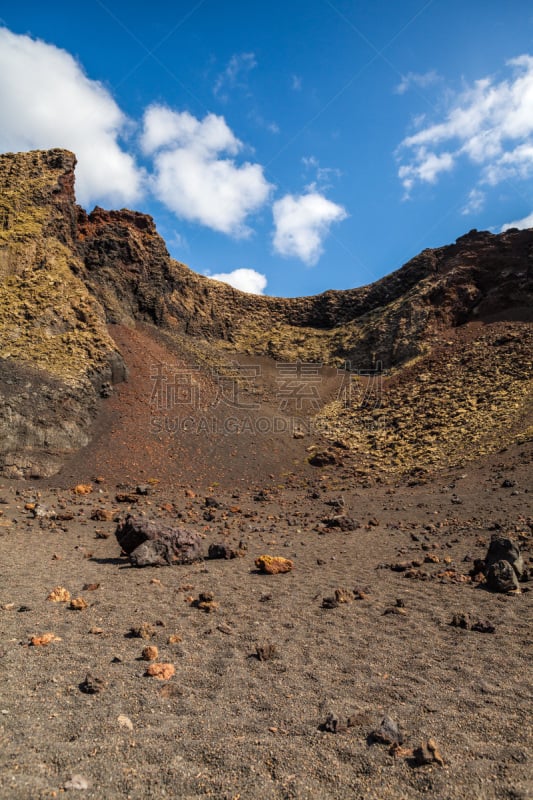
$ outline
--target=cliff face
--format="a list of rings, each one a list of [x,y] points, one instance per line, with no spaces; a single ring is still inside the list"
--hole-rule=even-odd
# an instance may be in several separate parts
[[[533,304],[533,231],[511,231],[498,235],[474,231],[446,247],[424,251],[395,272],[369,286],[343,291],[329,291],[314,297],[287,299],[248,295],[197,274],[171,258],[150,217],[131,211],[107,211],[97,208],[89,215],[75,204],[74,183],[75,155],[62,150],[0,155],[0,473],[16,476],[53,475],[66,456],[86,444],[101,394],[108,394],[112,383],[124,379],[126,367],[109,331],[114,323],[150,322],[178,343],[197,342],[216,362],[225,352],[270,356],[279,360],[319,361],[338,366],[349,360],[353,369],[370,369],[378,361],[386,368],[398,368],[414,359],[431,353],[451,329],[469,322],[527,319]]]
[[[475,231],[461,238],[453,245],[423,252],[400,269],[370,286],[344,291],[329,291],[317,296],[285,299],[249,295],[194,273],[184,265],[172,260],[150,217],[128,211],[108,212],[96,208],[92,214],[79,213],[79,253],[86,267],[86,281],[106,311],[108,321],[122,321],[127,317],[149,320],[166,328],[250,354],[269,355],[280,360],[313,360],[339,364],[349,360],[355,368],[368,369],[378,360],[388,369],[429,351],[444,329],[493,315],[525,314],[533,299],[533,231],[512,231],[498,235]]]
[[[70,152],[55,151],[0,156],[0,471],[11,476],[54,474],[67,454],[86,444],[98,397],[103,385],[119,378],[124,369],[122,360],[106,328],[104,311],[78,276],[84,270],[76,246],[76,209],[73,190],[75,158]]]

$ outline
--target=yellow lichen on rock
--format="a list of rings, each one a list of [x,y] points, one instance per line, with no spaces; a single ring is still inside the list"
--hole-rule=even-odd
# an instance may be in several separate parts
[[[69,602],[71,598],[71,594],[66,588],[61,586],[57,586],[51,591],[46,599],[52,602],[65,603]]]
[[[268,574],[278,574],[290,572],[294,566],[292,561],[283,557],[266,555],[262,555],[255,560],[255,566],[262,572]]]

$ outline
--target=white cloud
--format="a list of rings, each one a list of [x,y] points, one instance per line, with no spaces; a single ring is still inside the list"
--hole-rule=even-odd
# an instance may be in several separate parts
[[[220,273],[206,276],[214,280],[220,281],[226,283],[239,290],[254,294],[263,294],[267,284],[267,280],[266,276],[252,269],[244,268],[238,268],[229,273]]]
[[[239,166],[232,158],[220,157],[225,154],[236,155],[242,148],[242,144],[234,135],[222,117],[210,113],[201,121],[187,112],[178,112],[156,105],[150,107],[145,114],[141,145],[145,153],[153,156],[155,169],[151,184],[154,195],[179,217],[202,224],[217,231],[239,237],[246,236],[251,232],[245,223],[246,217],[260,208],[267,200],[273,187],[266,180],[261,165],[247,162]]]
[[[332,202],[316,191],[298,196],[288,194],[273,204],[273,211],[275,230],[273,241],[275,251],[281,255],[297,257],[307,264],[312,265],[316,264],[323,251],[323,242],[332,224],[346,219],[348,215],[343,207]]]
[[[434,69],[425,73],[408,72],[406,75],[402,75],[401,82],[394,88],[394,93],[402,95],[406,92],[413,86],[424,88],[437,82],[442,79]]]
[[[456,97],[443,121],[425,127],[403,140],[399,149],[400,157],[406,162],[400,166],[398,174],[408,193],[416,182],[434,182],[441,172],[450,170],[463,158],[478,168],[480,183],[494,185],[507,178],[528,179],[533,173],[533,56],[523,55],[508,62],[510,77],[497,83],[492,77],[479,80]]]
[[[533,212],[525,217],[521,219],[506,224],[502,226],[501,231],[503,232],[511,228],[517,228],[522,229],[533,228]]]
[[[429,153],[422,147],[419,152],[419,156],[417,163],[401,166],[398,173],[406,191],[407,196],[416,182],[416,180],[429,183],[435,183],[440,173],[450,171],[454,165],[454,157],[449,152],[445,152],[439,155],[431,152]]]
[[[109,93],[101,83],[89,79],[78,62],[67,52],[54,46],[24,35],[17,35],[4,28],[0,29],[0,151],[25,151],[35,149],[66,148],[75,152],[78,159],[76,174],[76,191],[79,202],[85,205],[96,202],[108,202],[118,204],[131,203],[140,197],[143,177],[132,156],[123,151],[118,141],[119,136],[127,131],[128,121]]]
[[[146,111],[144,117],[144,127],[141,139],[141,145],[144,152],[149,155],[165,147],[174,147],[186,149],[194,148],[209,157],[223,151],[236,155],[242,145],[226,124],[224,117],[209,113],[202,122],[188,112],[177,112],[161,105],[152,105]]]
[[[213,88],[213,92],[216,97],[226,103],[228,99],[227,91],[237,89],[247,89],[248,85],[247,79],[249,72],[257,66],[257,61],[253,52],[244,52],[246,53],[233,54],[223,72],[218,75]]]
[[[291,78],[291,88],[295,91],[301,91],[302,87],[302,77],[297,75],[292,75]]]
[[[464,215],[468,215],[480,211],[485,204],[486,194],[478,188],[474,188],[469,193],[467,202],[460,212]]]
[[[338,168],[326,167],[321,167],[318,159],[314,156],[304,157],[301,159],[307,171],[313,171],[315,174],[315,180],[305,187],[308,192],[314,192],[317,186],[323,191],[331,187],[331,178],[339,178],[342,176],[342,172]]]

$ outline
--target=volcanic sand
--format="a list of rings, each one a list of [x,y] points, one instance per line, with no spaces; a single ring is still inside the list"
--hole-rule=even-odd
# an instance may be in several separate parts
[[[56,798],[78,785],[86,798],[345,798],[527,798],[533,796],[529,635],[532,593],[496,596],[468,577],[475,559],[484,557],[492,531],[507,532],[520,543],[527,564],[531,565],[531,444],[517,445],[468,466],[419,478],[388,479],[358,469],[357,457],[337,446],[334,464],[318,468],[308,464],[309,446],[326,446],[314,432],[296,440],[292,431],[211,435],[154,433],[151,364],[170,358],[166,344],[137,330],[122,330],[120,343],[130,369],[130,380],[105,402],[92,444],[49,481],[0,483],[0,557],[3,569],[0,596],[0,724],[1,798]],[[198,532],[208,544],[225,543],[238,552],[237,558],[163,567],[132,568],[114,538],[115,522],[131,512]],[[397,756],[369,736],[386,714],[401,726],[406,752]],[[159,647],[158,662],[173,664],[176,673],[165,682],[146,675],[142,652],[147,643]],[[254,561],[262,553],[290,558],[295,568],[286,574],[260,575]],[[417,767],[408,751],[434,737],[445,761]],[[261,364],[266,386],[259,414],[277,414],[272,390],[276,368],[265,359]],[[227,417],[228,409],[213,408],[218,386],[206,374],[201,385],[207,406],[192,415]],[[449,625],[455,613],[494,624],[494,633],[482,633]],[[46,599],[57,585],[88,605],[80,611]],[[211,592],[219,608],[208,614],[193,605],[201,592]],[[347,589],[351,601],[326,609],[321,603],[338,589]],[[58,638],[47,645],[30,646],[31,637],[50,632]],[[274,645],[274,658],[259,661],[256,647]],[[339,733],[321,729],[330,713],[339,720]],[[81,691],[88,672],[97,681],[94,695]],[[130,634],[144,623],[151,629],[150,640]],[[349,518],[347,531],[331,526],[338,515]],[[337,386],[332,372],[322,390],[333,395]],[[57,518],[34,516],[34,503]],[[93,488],[87,495],[72,490],[80,482]],[[232,411],[241,419],[252,412],[241,408]],[[205,497],[214,497],[219,506],[207,508]],[[148,494],[135,494],[139,483],[148,486]],[[119,494],[132,495],[129,502],[116,501]]]

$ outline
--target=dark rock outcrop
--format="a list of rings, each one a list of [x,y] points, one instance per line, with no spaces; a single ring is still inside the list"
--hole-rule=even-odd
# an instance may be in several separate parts
[[[525,569],[524,562],[518,544],[509,538],[493,533],[485,560],[485,571],[488,588],[498,593],[516,592],[520,591],[519,581],[527,580],[528,573]]]
[[[79,211],[78,249],[86,268],[86,282],[106,310],[108,322],[132,317],[151,321],[181,334],[234,345],[237,350],[287,360],[310,360],[341,364],[348,360],[355,369],[370,369],[379,361],[385,369],[398,365],[431,349],[443,329],[492,317],[530,318],[530,309],[533,304],[533,232],[516,230],[497,235],[474,231],[458,239],[455,244],[422,252],[401,268],[373,284],[343,291],[332,290],[313,297],[279,298],[250,295],[197,274],[184,265],[171,259],[151,217],[128,211],[106,211],[97,207],[89,216]]]
[[[485,559],[485,567],[488,572],[494,564],[504,561],[510,564],[518,580],[522,580],[526,573],[525,572],[524,562],[518,544],[510,538],[493,533]]]
[[[151,521],[141,517],[133,517],[129,514],[125,520],[118,524],[115,533],[118,542],[123,551],[128,554],[132,563],[136,566],[156,566],[175,563],[183,564],[191,562],[200,557],[202,541],[201,537],[194,533],[185,529],[172,527],[156,521]]]
[[[73,189],[75,160],[74,154],[61,150],[0,155],[0,473],[10,477],[38,477],[51,475],[59,469],[66,456],[87,444],[102,387],[125,377],[124,363],[106,328],[104,311],[80,278],[83,267],[76,250],[77,216]]]

